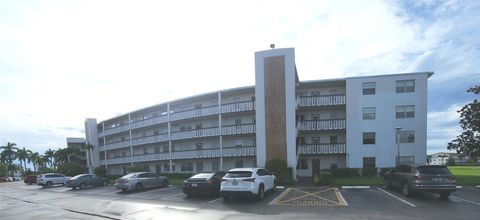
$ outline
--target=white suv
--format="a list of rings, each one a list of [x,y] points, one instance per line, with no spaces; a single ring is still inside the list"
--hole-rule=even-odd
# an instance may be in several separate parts
[[[62,174],[56,173],[45,173],[47,174],[42,174],[38,175],[37,181],[37,185],[41,185],[41,186],[49,188],[50,187],[53,185],[65,185],[66,181],[71,177],[68,177]]]
[[[266,191],[275,191],[277,182],[276,177],[269,171],[263,168],[236,168],[228,171],[221,181],[220,192],[224,200],[228,200],[233,196],[255,196],[259,200],[263,199]]]

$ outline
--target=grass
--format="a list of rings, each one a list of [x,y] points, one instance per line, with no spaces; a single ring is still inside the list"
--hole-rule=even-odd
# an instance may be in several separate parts
[[[448,166],[449,169],[456,178],[457,182],[457,185],[480,185],[480,166]]]
[[[383,178],[381,177],[353,177],[351,178],[332,178],[332,184],[330,185],[335,185],[340,186],[338,185],[348,186],[369,185],[382,185],[383,183]]]

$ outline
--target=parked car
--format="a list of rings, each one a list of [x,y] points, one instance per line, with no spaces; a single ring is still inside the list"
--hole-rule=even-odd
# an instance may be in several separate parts
[[[2,181],[7,182],[12,182],[13,180],[13,178],[9,176],[5,176],[1,178]]]
[[[82,189],[89,186],[106,186],[109,184],[109,180],[105,178],[90,174],[82,174],[75,176],[66,181],[66,185],[71,188],[74,189],[78,188]]]
[[[150,188],[163,186],[165,187],[169,185],[169,179],[164,176],[157,176],[156,174],[149,172],[138,172],[134,173],[130,173],[118,179],[115,184],[115,189],[120,189],[125,192],[126,191],[141,190],[145,188]]]
[[[448,198],[456,189],[456,182],[455,178],[446,166],[434,165],[399,165],[384,176],[384,182],[385,188],[394,188],[401,189],[404,196],[408,197],[414,192],[420,192],[418,191],[438,193],[441,198]]]
[[[220,193],[225,200],[229,199],[233,196],[253,196],[260,200],[264,198],[266,191],[275,191],[276,189],[277,180],[273,173],[263,168],[236,168],[228,171],[221,181]]]
[[[65,185],[66,181],[71,177],[68,177],[62,174],[58,173],[45,173],[47,174],[42,174],[38,175],[37,180],[37,185],[40,185],[45,188],[46,187],[48,188],[54,185]]]
[[[195,195],[203,195],[201,194],[210,195],[218,195],[220,191],[220,187],[221,179],[225,174],[224,170],[212,173],[200,173],[193,176],[184,181],[183,192],[189,197]]]
[[[29,185],[30,185],[37,182],[37,176],[35,175],[27,175],[24,179],[24,183],[25,183]]]

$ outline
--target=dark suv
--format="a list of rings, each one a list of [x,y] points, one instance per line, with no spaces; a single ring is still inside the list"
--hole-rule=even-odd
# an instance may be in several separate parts
[[[438,193],[441,198],[448,198],[456,189],[456,180],[446,166],[430,165],[399,165],[384,176],[384,184],[386,189],[393,188],[401,189],[404,196],[409,197],[413,192],[420,191]]]

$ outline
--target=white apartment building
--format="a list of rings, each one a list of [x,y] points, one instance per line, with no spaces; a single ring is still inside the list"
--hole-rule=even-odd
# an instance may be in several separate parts
[[[90,171],[99,166],[105,166],[109,174],[124,174],[128,166],[135,164],[147,164],[152,172],[184,172],[191,173],[204,171],[225,170],[237,167],[263,167],[267,160],[276,158],[284,160],[293,168],[294,176],[308,177],[322,169],[350,167],[354,168],[371,167],[394,167],[397,156],[397,138],[399,142],[400,162],[426,163],[427,93],[427,82],[432,72],[408,73],[308,81],[299,81],[296,69],[294,48],[287,48],[255,52],[255,86],[229,89],[162,103],[99,122],[92,118],[85,120],[86,142],[96,146],[88,152],[92,155]],[[402,128],[398,134],[395,128]]]

